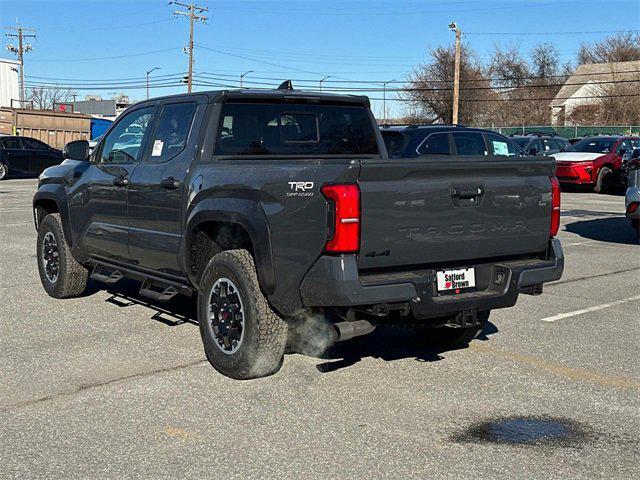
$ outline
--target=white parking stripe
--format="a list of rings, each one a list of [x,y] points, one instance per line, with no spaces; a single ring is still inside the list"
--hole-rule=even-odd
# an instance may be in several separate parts
[[[633,301],[640,300],[640,294],[632,297],[612,302],[606,303],[583,309],[565,313],[549,317],[542,318],[541,320],[545,322],[555,322],[555,321],[575,316],[596,311],[610,307],[622,304]]]

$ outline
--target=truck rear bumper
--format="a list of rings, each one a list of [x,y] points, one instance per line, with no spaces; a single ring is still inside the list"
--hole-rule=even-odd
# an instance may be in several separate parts
[[[529,259],[468,265],[476,268],[477,291],[455,295],[438,295],[435,284],[436,269],[428,269],[406,272],[395,272],[359,276],[355,256],[322,256],[312,267],[302,282],[301,289],[303,304],[307,307],[351,307],[390,303],[409,302],[416,318],[427,318],[441,316],[466,310],[488,310],[512,306],[516,303],[519,293],[538,293],[531,288],[560,278],[564,268],[564,257],[559,239],[550,239],[549,260]]]

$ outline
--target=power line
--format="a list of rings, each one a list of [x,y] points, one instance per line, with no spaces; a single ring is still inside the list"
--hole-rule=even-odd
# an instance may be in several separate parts
[[[640,30],[634,29],[628,30],[616,30],[584,31],[569,31],[535,32],[465,32],[465,35],[514,35],[518,36],[529,35],[572,35],[595,34],[629,33],[640,32]]]
[[[126,58],[149,55],[151,54],[168,52],[169,51],[176,51],[179,47],[171,47],[173,48],[168,48],[137,53],[112,56],[99,57],[67,59],[51,59],[31,60],[38,62],[57,62],[61,63],[72,62],[89,62],[103,60],[109,60],[113,59]]]

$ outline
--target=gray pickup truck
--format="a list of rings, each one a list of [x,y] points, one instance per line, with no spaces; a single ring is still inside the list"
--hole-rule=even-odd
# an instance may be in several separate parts
[[[433,337],[451,344],[468,343],[488,319],[490,310],[514,306],[520,293],[539,295],[543,283],[561,278],[564,257],[558,239],[560,198],[552,158],[517,156],[509,139],[492,133],[454,126],[416,139],[409,128],[393,131],[401,151],[389,156],[366,97],[307,93],[280,89],[265,91],[217,91],[152,99],[132,106],[114,122],[90,155],[87,141],[72,142],[65,147],[65,161],[41,174],[33,201],[39,272],[46,293],[57,298],[77,296],[84,291],[88,278],[111,284],[126,276],[141,281],[140,295],[161,302],[180,294],[197,297],[200,330],[207,357],[217,370],[234,378],[251,378],[275,373],[282,364],[290,326],[311,313],[325,317],[330,334],[336,342],[370,332],[377,323],[402,319],[422,324]],[[475,143],[482,152],[468,148]]]

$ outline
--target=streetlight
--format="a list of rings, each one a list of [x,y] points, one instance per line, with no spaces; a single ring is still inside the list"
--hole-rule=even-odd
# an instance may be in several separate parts
[[[251,73],[255,72],[252,70],[250,70],[246,72],[245,73],[240,75],[240,89],[244,88],[243,87],[243,77],[250,73]]]
[[[156,70],[158,70],[162,67],[155,67],[147,71],[146,72],[146,98],[149,99],[149,74]]]
[[[386,105],[386,85],[388,84],[397,81],[394,79],[384,82],[383,83],[383,123],[386,123],[387,116]]]
[[[322,92],[322,83],[327,79],[332,77],[329,75],[330,76],[326,76],[320,80],[319,81],[320,92]]]

